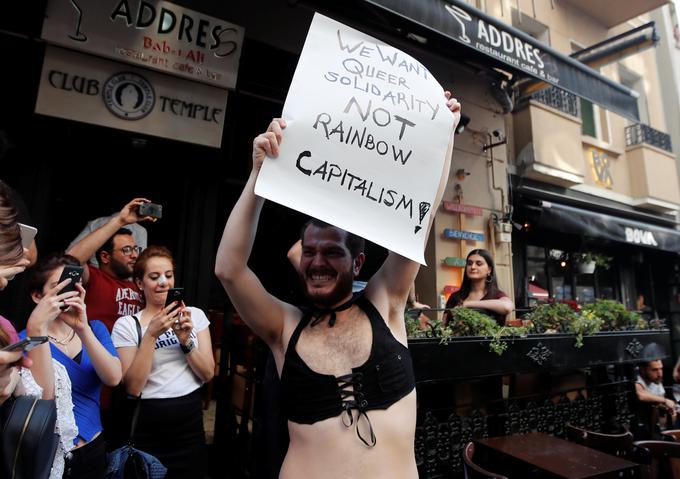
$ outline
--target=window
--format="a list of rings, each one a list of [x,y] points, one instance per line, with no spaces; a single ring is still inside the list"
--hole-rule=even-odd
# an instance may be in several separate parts
[[[516,8],[512,8],[511,12],[512,22],[512,26],[536,39],[537,40],[550,46],[550,38],[548,26],[540,22],[531,16],[524,13],[520,13]]]
[[[609,143],[611,136],[609,130],[608,114],[606,110],[600,108],[588,100],[580,97],[580,111],[582,123],[582,135],[589,136]],[[582,50],[585,46],[572,41],[571,46],[572,52]]]
[[[526,254],[527,266],[526,270],[527,298],[529,306],[535,306],[550,299],[561,301],[574,300],[581,304],[593,302],[597,299],[618,299],[618,284],[616,270],[614,264],[608,270],[598,266],[594,272],[585,273],[572,259],[575,252],[532,245],[527,245]]]
[[[621,84],[635,91],[639,94],[638,101],[638,106],[640,119],[640,123],[649,125],[649,110],[644,85],[644,79],[639,75],[630,70],[623,65],[619,64],[618,66],[619,78]]]

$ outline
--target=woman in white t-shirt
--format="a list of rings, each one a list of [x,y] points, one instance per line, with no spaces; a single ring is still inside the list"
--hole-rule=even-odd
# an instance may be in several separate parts
[[[134,440],[136,447],[157,457],[168,469],[167,478],[203,478],[206,461],[200,386],[214,376],[214,359],[212,353],[208,319],[202,310],[174,302],[165,308],[168,289],[174,287],[174,262],[170,251],[165,247],[151,246],[139,255],[132,274],[145,302],[145,307],[137,315],[120,317],[113,327],[112,337],[123,367],[123,382],[129,395],[143,397]]]

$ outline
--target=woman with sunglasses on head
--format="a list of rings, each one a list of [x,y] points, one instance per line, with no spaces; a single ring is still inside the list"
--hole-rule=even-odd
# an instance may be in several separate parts
[[[498,324],[503,325],[508,314],[514,310],[514,302],[498,287],[495,264],[489,252],[483,249],[476,249],[469,252],[467,256],[463,280],[460,289],[451,295],[446,304],[446,308],[465,307],[480,310],[496,320]],[[447,310],[444,315],[444,325],[448,324],[452,314]]]
[[[136,448],[155,456],[169,469],[166,478],[203,478],[206,460],[200,387],[214,376],[214,365],[208,319],[202,310],[173,302],[166,307],[167,291],[175,286],[174,261],[169,249],[158,246],[150,246],[138,257],[134,267],[133,278],[143,295],[144,307],[138,314],[119,318],[113,329],[113,341],[118,350],[123,365],[125,389],[132,396],[141,397],[141,401],[129,401],[140,407],[134,438]]]
[[[106,455],[100,416],[100,396],[102,384],[112,386],[119,384],[122,376],[121,365],[106,326],[100,321],[89,321],[86,312],[85,291],[80,283],[76,283],[74,292],[60,293],[70,280],[59,281],[65,265],[79,266],[77,258],[63,254],[54,254],[41,259],[35,267],[30,285],[31,297],[36,304],[33,315],[42,308],[51,313],[50,320],[41,324],[43,334],[49,337],[49,348],[52,358],[65,367],[71,382],[75,421],[78,431],[65,466],[64,478],[100,478],[106,475]],[[51,387],[49,377],[39,377],[33,372],[39,385]],[[30,318],[26,329],[20,335],[33,334]]]

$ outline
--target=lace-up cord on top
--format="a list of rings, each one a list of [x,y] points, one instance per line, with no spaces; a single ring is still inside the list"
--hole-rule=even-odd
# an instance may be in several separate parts
[[[338,391],[342,399],[342,406],[344,410],[342,421],[345,427],[350,428],[354,423],[354,419],[352,411],[355,408],[359,413],[355,428],[358,438],[368,447],[374,447],[377,441],[370,419],[366,412],[366,407],[368,403],[364,397],[362,379],[363,381],[363,373],[358,372],[337,377],[338,387]],[[370,437],[368,441],[363,436],[359,427],[359,419],[363,416],[366,420],[368,425]],[[351,397],[355,399],[348,399]]]

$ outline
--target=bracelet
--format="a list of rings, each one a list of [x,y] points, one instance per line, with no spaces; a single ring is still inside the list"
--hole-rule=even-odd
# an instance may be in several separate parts
[[[180,344],[180,347],[183,353],[186,355],[192,352],[195,348],[195,343],[193,339],[189,339],[186,344]]]

